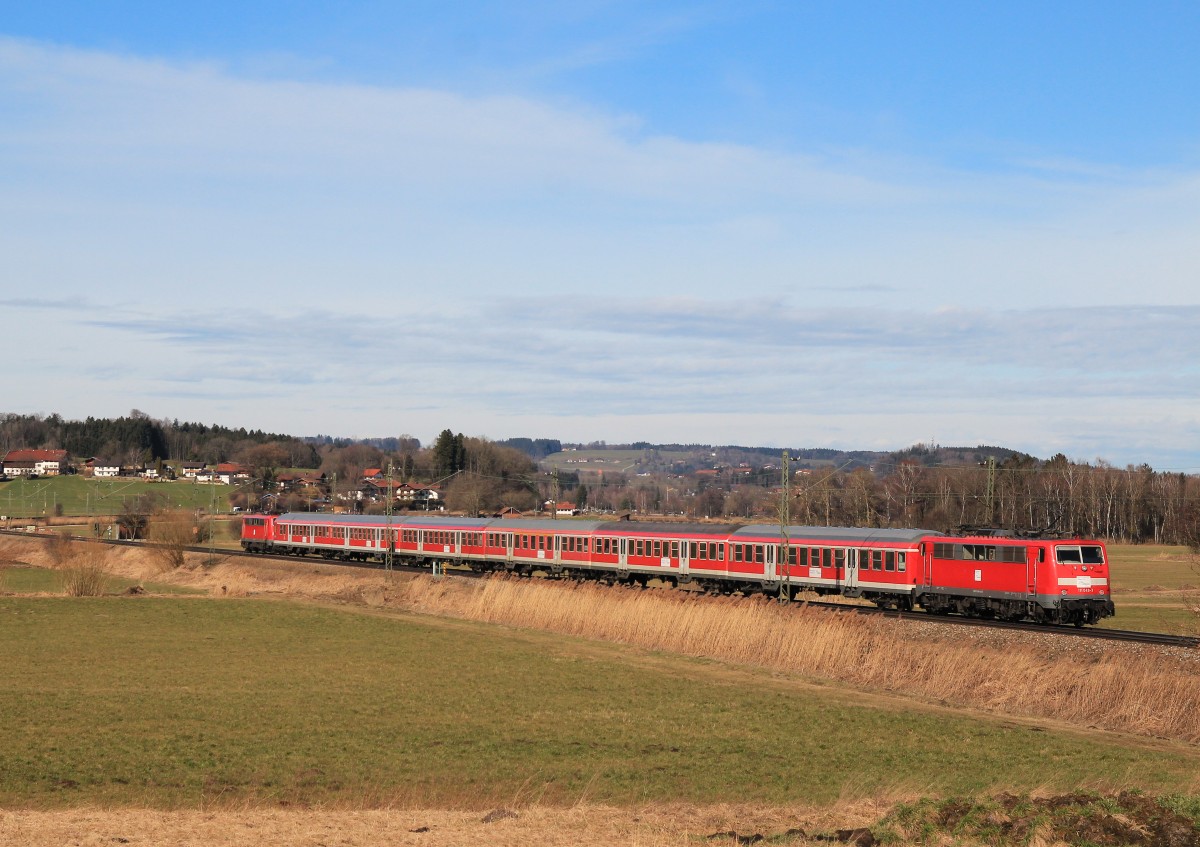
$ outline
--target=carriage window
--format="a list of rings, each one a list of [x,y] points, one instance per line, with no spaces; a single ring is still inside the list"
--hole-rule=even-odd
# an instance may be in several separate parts
[[[891,551],[886,551],[885,555],[885,570],[890,571],[894,571],[896,566],[895,558],[896,556],[895,552]]]
[[[732,545],[733,555],[733,562],[742,562],[742,545],[738,544]]]
[[[764,549],[765,549],[763,545],[755,545],[755,562],[760,563],[764,563]]]
[[[670,553],[671,558],[679,558],[679,541],[672,541],[670,548],[671,552]]]
[[[884,570],[884,561],[883,551],[876,550],[871,553],[872,570]],[[888,567],[887,570],[894,570],[894,564],[892,567]]]
[[[720,542],[717,546],[717,554],[716,559],[719,561],[725,561],[725,544]]]
[[[1085,546],[1081,548],[1083,564],[1104,564],[1104,558],[1102,548],[1098,546]]]
[[[906,553],[902,551],[897,553],[896,552],[897,570],[900,572],[906,572]]]
[[[689,542],[689,557],[694,559],[698,557],[698,546],[697,542]]]
[[[845,550],[840,548],[833,551],[834,566],[838,568],[843,568],[845,565]]]
[[[804,567],[808,567],[808,548],[799,548],[798,552],[799,554],[799,562],[800,566]]]

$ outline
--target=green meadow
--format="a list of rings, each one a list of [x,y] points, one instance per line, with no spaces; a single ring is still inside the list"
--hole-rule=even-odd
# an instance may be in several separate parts
[[[228,499],[232,487],[221,484],[211,485],[179,480],[155,482],[130,478],[95,479],[77,475],[64,475],[31,480],[21,477],[0,483],[0,514],[15,518],[35,518],[52,517],[58,514],[66,516],[112,515],[119,514],[127,502],[131,503],[145,494],[153,494],[164,508],[229,510]]]
[[[947,795],[1134,786],[1159,793],[1194,789],[1200,751],[1191,746],[984,715],[804,681],[798,677],[499,626],[267,600],[153,597],[37,598],[0,596],[0,661],[7,682],[0,689],[0,807],[54,807],[100,804],[188,807],[246,803],[487,808],[502,804],[597,802],[635,804],[652,801],[815,803],[882,792]]]
[[[1184,546],[1108,544],[1113,598],[1118,614],[1102,622],[1103,627],[1183,634],[1200,634],[1200,556]]]

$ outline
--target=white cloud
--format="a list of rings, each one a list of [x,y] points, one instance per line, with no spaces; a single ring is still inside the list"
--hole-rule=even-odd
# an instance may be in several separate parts
[[[346,432],[360,409],[456,428],[616,440],[624,437],[803,444],[857,446],[898,445],[925,438],[999,443],[1045,453],[1039,446],[1155,450],[1152,432],[1183,439],[1196,430],[1200,250],[1200,176],[1188,173],[1131,173],[1079,162],[980,175],[874,153],[802,152],[650,135],[633,118],[523,98],[239,78],[216,64],[181,64],[0,39],[0,247],[6,258],[5,311],[53,313],[72,328],[66,341],[47,348],[44,334],[22,331],[4,338],[33,408],[55,408],[56,398],[162,409],[180,417],[213,411],[273,430]]]

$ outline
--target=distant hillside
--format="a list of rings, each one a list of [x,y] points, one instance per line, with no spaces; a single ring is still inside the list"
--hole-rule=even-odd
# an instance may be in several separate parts
[[[653,444],[646,442],[627,444],[600,443],[564,444],[562,451],[539,457],[543,466],[565,470],[621,471],[627,473],[667,473],[685,475],[706,469],[748,467],[759,469],[780,468],[784,449],[730,445],[676,444]],[[927,467],[977,465],[986,463],[989,457],[1001,462],[1014,457],[1036,462],[1035,457],[1007,448],[982,445],[975,447],[944,447],[918,444],[900,451],[861,451],[824,448],[788,448],[790,465],[795,469],[835,469],[848,472],[861,468],[888,470],[901,463],[912,463]]]

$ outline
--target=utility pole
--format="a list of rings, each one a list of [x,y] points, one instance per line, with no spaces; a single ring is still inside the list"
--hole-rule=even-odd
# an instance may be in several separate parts
[[[216,497],[215,478],[210,478],[210,510],[208,530],[209,550],[209,556],[210,564],[215,558],[215,525]]]
[[[386,531],[385,570],[389,572],[393,570],[394,545],[392,534],[393,500],[394,496],[393,483],[393,465],[389,460],[386,482],[387,489],[385,496]]]
[[[556,519],[558,510],[557,506],[559,498],[559,475],[557,465],[552,470],[552,518]]]
[[[777,568],[782,567],[784,574],[780,591],[781,602],[790,602],[791,598],[790,575],[790,548],[788,532],[788,527],[790,523],[790,457],[789,452],[785,450],[782,455],[782,497],[779,511],[780,523],[780,545],[777,552]]]

